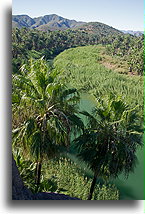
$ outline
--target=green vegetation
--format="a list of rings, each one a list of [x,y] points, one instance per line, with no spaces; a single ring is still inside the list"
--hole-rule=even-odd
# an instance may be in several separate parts
[[[91,201],[94,189],[98,176],[107,178],[112,177],[117,177],[122,171],[127,175],[134,169],[136,161],[136,156],[135,152],[139,145],[141,145],[142,133],[141,127],[137,125],[138,123],[138,117],[136,109],[131,109],[119,98],[112,96],[108,97],[110,98],[104,100],[100,99],[96,104],[96,106],[93,110],[92,115],[87,112],[80,112],[88,118],[88,124],[86,129],[84,133],[74,140],[74,144],[77,149],[77,156],[81,158],[90,168],[93,172],[94,176],[88,198]]]
[[[119,200],[119,191],[115,186],[109,183],[109,178],[116,177],[123,172],[127,175],[135,168],[137,158],[136,154],[138,147],[142,145],[143,105],[143,38],[128,35],[124,35],[118,31],[100,23],[89,23],[73,30],[57,31],[49,31],[45,32],[24,28],[20,29],[16,28],[12,30],[13,78],[12,92],[13,130],[13,153],[20,172],[25,184],[34,192],[38,192],[42,191],[63,193],[86,200]],[[83,112],[80,106],[81,97],[86,94],[93,96],[93,105],[89,110],[84,107]],[[79,161],[72,161],[68,158],[72,155],[76,156]],[[91,175],[88,175],[82,166],[85,166],[91,171]],[[98,32],[97,25],[102,30]]]
[[[31,57],[37,58],[43,56],[48,60],[53,58],[61,52],[69,48],[78,47],[78,46],[95,45],[99,44],[106,45],[107,49],[106,53],[113,56],[120,56],[120,60],[123,64],[127,62],[127,66],[126,71],[127,72],[133,73],[141,75],[143,74],[143,36],[137,37],[129,35],[125,35],[119,31],[106,25],[99,23],[90,23],[74,29],[70,29],[63,31],[52,31],[48,30],[44,32],[33,29],[24,28],[20,29],[16,28],[12,30],[12,48],[13,62],[12,60],[13,67],[13,71],[17,72],[18,68]]]
[[[85,172],[78,167],[75,163],[68,159],[64,158],[59,158],[61,159],[56,160],[58,159],[49,160],[49,164],[45,161],[43,165],[41,180],[38,191],[41,192],[41,191],[50,192],[56,192],[61,193],[82,199],[83,200],[87,200],[88,195],[91,184],[91,180],[86,176],[83,176]],[[21,155],[20,154],[16,154],[15,159],[20,172],[26,186],[30,188],[32,192],[35,192],[37,188],[34,175],[35,175],[35,170],[36,164],[29,160],[30,161],[25,161],[23,160]],[[119,198],[119,192],[117,188],[113,185],[106,183],[104,184],[97,184],[95,187],[95,191],[94,191],[92,199],[95,200],[118,200]]]
[[[134,36],[126,35],[125,37],[123,36],[118,36],[107,48],[107,52],[112,54],[113,55],[121,56],[123,62],[127,61],[128,65],[128,69],[132,74],[136,73],[139,75],[143,75],[144,67],[144,58],[143,53],[144,55],[143,46],[144,37],[143,35],[137,38],[132,37]]]
[[[88,93],[93,94],[96,98],[100,97],[105,96],[109,93],[113,93],[117,95],[122,97],[129,106],[134,107],[139,106],[140,113],[140,117],[144,118],[143,117],[143,78],[139,76],[132,76],[122,75],[109,69],[105,68],[102,64],[102,56],[100,53],[100,47],[96,46],[90,46],[86,47],[80,47],[72,49],[67,50],[57,56],[54,61],[54,65],[56,69],[62,71],[62,78],[68,83],[79,90],[84,93]]]
[[[19,123],[14,123],[17,128],[13,130],[14,146],[19,148],[23,143],[23,149],[27,155],[30,153],[30,157],[33,158],[36,163],[36,183],[38,187],[40,183],[41,171],[42,164],[44,159],[50,159],[58,155],[61,150],[61,146],[66,148],[70,143],[70,134],[73,128],[78,130],[83,128],[83,124],[80,119],[74,114],[77,113],[77,103],[79,99],[76,89],[68,89],[63,85],[56,80],[57,73],[49,69],[46,63],[43,59],[40,59],[36,61],[30,61],[30,64],[23,66],[21,70],[21,74],[13,76],[13,108],[15,113],[15,117],[20,116],[21,112],[25,112],[25,116],[22,115],[22,121],[16,119]],[[24,110],[28,105],[31,109],[31,115],[29,110]]]

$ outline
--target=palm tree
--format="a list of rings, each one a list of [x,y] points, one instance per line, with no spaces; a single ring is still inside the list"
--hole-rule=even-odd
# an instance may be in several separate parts
[[[117,177],[120,173],[124,172],[126,176],[133,170],[136,162],[136,152],[138,145],[142,145],[141,140],[142,134],[142,130],[140,125],[138,121],[137,109],[130,109],[120,98],[114,97],[110,97],[110,98],[98,101],[97,106],[90,115],[88,112],[82,112],[82,114],[87,116],[88,120],[88,128],[84,132],[84,133],[74,140],[76,147],[78,151],[78,156],[81,160],[85,161],[94,173],[94,177],[91,186],[89,195],[88,200],[92,200],[92,196],[98,176],[101,176],[106,178],[113,177]]]
[[[76,89],[68,89],[58,78],[58,72],[55,70],[49,69],[46,61],[42,58],[35,61],[31,59],[29,65],[23,65],[21,69],[21,73],[13,76],[13,98],[12,96],[13,104],[13,124],[14,128],[13,133],[14,138],[13,143],[14,143],[14,147],[19,146],[23,143],[25,155],[28,151],[36,162],[36,183],[38,187],[40,183],[41,169],[43,160],[47,158],[49,159],[55,156],[62,151],[64,148],[69,146],[71,132],[76,129],[81,131],[83,128],[83,124],[81,120],[77,115],[78,103],[79,99],[79,95]]]

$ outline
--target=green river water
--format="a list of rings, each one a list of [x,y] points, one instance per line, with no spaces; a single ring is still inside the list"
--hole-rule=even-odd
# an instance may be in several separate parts
[[[143,148],[137,151],[138,163],[133,173],[130,173],[127,179],[122,175],[119,176],[118,179],[109,182],[114,182],[120,191],[120,199],[123,200],[129,199],[130,200],[143,200],[144,198],[144,158],[144,152]],[[81,110],[87,110],[88,112],[91,111],[92,107],[96,106],[95,105],[94,101],[94,97],[90,95],[85,94],[81,96],[80,106]]]

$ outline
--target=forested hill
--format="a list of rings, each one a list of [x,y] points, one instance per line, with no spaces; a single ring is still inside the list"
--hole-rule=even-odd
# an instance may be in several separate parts
[[[97,35],[100,34],[103,36],[108,36],[115,35],[113,36],[121,35],[124,33],[108,25],[98,22],[90,22],[85,24],[84,24],[80,26],[75,27],[75,30],[77,30],[91,34]]]
[[[67,19],[62,17],[55,14],[50,14],[52,15],[47,15],[39,17],[33,18],[32,18],[27,15],[13,15],[12,18],[12,26],[13,28],[17,27],[20,28],[24,27],[32,29],[36,29],[44,31],[53,30],[51,31],[58,30],[63,30],[72,29],[93,34],[98,34],[98,32],[102,33],[103,35],[118,34],[123,34],[122,32],[114,28],[102,23],[96,22],[89,22],[89,23],[72,20]]]

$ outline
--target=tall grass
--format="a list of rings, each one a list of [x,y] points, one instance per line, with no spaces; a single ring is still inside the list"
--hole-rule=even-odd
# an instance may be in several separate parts
[[[110,70],[101,65],[101,61],[102,59],[99,48],[98,46],[86,46],[84,47],[79,47],[67,50],[63,52],[56,57],[54,61],[54,65],[57,70],[61,71],[60,77],[64,78],[67,83],[83,92],[92,94],[98,97],[105,96],[109,93],[114,93],[120,96],[124,99],[126,103],[132,107],[139,105],[140,116],[143,117],[143,77],[137,76],[131,76],[123,74],[120,74],[112,70]]]
[[[88,195],[91,184],[91,180],[84,176],[84,172],[80,170],[75,163],[70,160],[63,158],[58,159],[60,160],[54,160],[49,162],[49,164],[46,163],[46,176],[48,181],[52,180],[51,181],[56,184],[56,192],[60,192],[70,196],[79,198],[83,200],[87,200]],[[119,200],[119,192],[117,188],[113,185],[106,183],[102,185],[98,183],[95,187],[95,189],[92,200]]]

